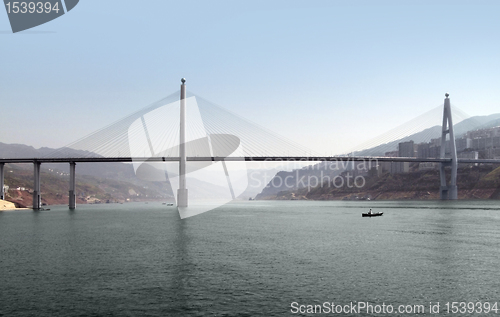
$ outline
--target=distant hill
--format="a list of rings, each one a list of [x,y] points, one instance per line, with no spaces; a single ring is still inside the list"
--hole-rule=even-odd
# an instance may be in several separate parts
[[[355,156],[383,156],[386,152],[398,150],[398,144],[402,142],[406,142],[411,140],[415,142],[415,144],[423,142],[429,142],[429,136],[436,138],[441,136],[441,126],[433,126],[435,127],[428,128],[419,132],[394,141],[386,143],[367,149],[355,152]],[[463,136],[468,131],[495,127],[500,125],[500,114],[493,114],[486,116],[477,116],[466,119],[454,125],[454,132],[456,138]]]
[[[131,182],[138,185],[144,185],[141,181],[135,177],[135,173],[131,164],[121,163],[77,163],[77,175],[86,175]],[[61,150],[44,147],[36,150],[34,147],[20,144],[6,144],[0,142],[0,158],[38,158],[45,157],[53,152],[61,153]],[[65,173],[69,173],[69,164],[65,163],[50,163],[42,164],[42,170],[54,169]],[[88,156],[89,152],[81,151],[65,148],[63,152],[69,156],[79,157]],[[19,168],[27,168],[32,169],[32,166],[28,164],[18,164]],[[93,157],[98,156],[97,154],[89,155]]]
[[[136,177],[132,164],[124,163],[78,163],[76,167],[77,189],[87,192],[81,188],[95,188],[89,192],[102,198],[107,194],[108,199],[115,200],[133,199],[139,197],[144,200],[147,196],[151,198],[156,197],[173,197],[172,191],[168,182],[147,182]],[[43,199],[48,199],[48,203],[59,202],[54,198],[50,198],[54,194],[67,193],[68,182],[69,164],[65,163],[46,163],[41,165],[42,169],[42,186],[49,195]],[[0,158],[38,158],[45,157],[53,153],[63,153],[68,156],[80,157],[85,156],[97,156],[96,154],[66,148],[57,150],[45,147],[37,149],[31,146],[19,144],[6,144],[0,142]],[[32,164],[7,164],[8,169],[14,172],[6,175],[6,184],[11,185],[32,188]],[[59,178],[54,178],[50,175],[67,175]],[[130,188],[136,196],[128,194]]]

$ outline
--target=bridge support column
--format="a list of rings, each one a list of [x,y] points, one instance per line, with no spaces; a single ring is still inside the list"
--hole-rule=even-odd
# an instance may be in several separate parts
[[[442,129],[440,158],[445,158],[446,150],[446,136],[449,135],[451,163],[440,163],[440,200],[455,200],[458,198],[457,177],[457,167],[458,169],[456,146],[454,135],[449,94],[446,92],[444,103],[443,122]],[[450,184],[447,183],[445,169],[447,166],[451,166],[451,171]]]
[[[0,200],[4,200],[5,199],[4,184],[4,163],[0,163]]]
[[[186,115],[186,93],[185,80],[183,77],[181,80],[180,107],[180,129],[179,152],[179,188],[177,194],[177,207],[188,207],[188,191],[186,185],[186,151],[185,147]]]
[[[33,210],[38,210],[41,208],[41,204],[40,177],[40,173],[41,163],[35,160],[34,163],[34,178],[33,199]]]
[[[75,174],[76,164],[75,162],[70,162],[70,180],[69,199],[69,209],[73,210],[74,209],[76,208],[76,196],[75,192],[76,180]]]

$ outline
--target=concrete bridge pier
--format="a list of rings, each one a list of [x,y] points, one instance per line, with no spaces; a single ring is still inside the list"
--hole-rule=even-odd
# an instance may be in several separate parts
[[[34,178],[33,199],[33,207],[32,205],[33,210],[38,210],[41,208],[41,204],[40,175],[41,163],[35,160],[34,163]]]
[[[76,197],[75,190],[76,182],[75,184],[76,179],[75,175],[76,163],[74,162],[70,162],[70,180],[69,199],[69,209],[73,210],[74,209],[76,208]]]
[[[4,167],[5,163],[0,163],[0,200],[4,200],[5,199],[4,184]]]

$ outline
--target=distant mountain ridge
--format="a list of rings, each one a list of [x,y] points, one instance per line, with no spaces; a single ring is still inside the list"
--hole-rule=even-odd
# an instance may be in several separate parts
[[[131,164],[115,163],[94,163],[90,164],[86,163],[79,163],[77,167],[77,173],[80,174],[98,177],[102,177],[120,180],[130,181],[135,175],[133,168]],[[8,144],[0,142],[0,158],[39,158],[46,157],[52,153],[59,152],[63,149],[69,157],[73,152],[75,157],[89,156],[89,152],[76,150],[67,148],[55,149],[44,147],[37,149],[31,146],[20,144]],[[65,163],[52,163],[48,164],[42,164],[42,169],[57,169],[63,172],[69,172],[69,164]],[[90,156],[94,157],[99,156],[96,154]]]
[[[33,158],[52,157],[51,154],[54,153],[65,153],[69,158],[70,156],[77,157],[85,157],[89,156],[96,157],[100,155],[86,151],[79,150],[75,150],[70,148],[64,147],[57,149],[46,147],[42,147],[37,149],[32,146],[21,144],[8,144],[0,142],[0,158]]]
[[[402,138],[370,148],[361,150],[355,152],[354,156],[384,156],[386,152],[398,150],[398,144],[402,142],[413,141],[417,144],[423,142],[428,142],[428,135],[435,135],[435,137],[440,137],[442,126],[434,126],[432,127]],[[500,113],[484,116],[475,116],[464,120],[454,125],[455,138],[459,138],[469,131],[481,129],[485,129],[495,127],[500,125]]]

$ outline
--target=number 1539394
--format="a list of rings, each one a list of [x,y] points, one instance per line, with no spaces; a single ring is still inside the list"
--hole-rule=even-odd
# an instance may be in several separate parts
[[[58,7],[60,3],[56,2],[53,4],[50,2],[6,2],[5,4],[8,14],[12,13],[17,14],[34,14],[49,13],[53,11],[57,13],[62,9]]]

